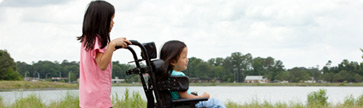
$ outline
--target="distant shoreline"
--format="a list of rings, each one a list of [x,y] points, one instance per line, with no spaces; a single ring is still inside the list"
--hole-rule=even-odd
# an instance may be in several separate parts
[[[34,81],[36,82],[30,81],[0,81],[0,92],[5,91],[20,91],[24,90],[28,91],[47,90],[51,90],[78,89],[78,84],[72,84],[60,82],[39,81]],[[301,87],[316,86],[327,86],[348,87],[363,87],[363,83],[191,83],[190,86],[297,86]],[[111,85],[114,87],[121,86],[137,86],[142,87],[142,84],[138,83],[121,83],[119,84],[115,84]]]
[[[190,83],[190,86],[335,86],[348,87],[363,86],[363,83]],[[113,84],[113,86],[142,86],[142,84],[136,83],[137,84],[125,83],[122,83],[118,84]]]
[[[347,86],[345,87],[363,86],[363,83],[192,83],[189,85],[194,86],[343,86],[341,87]]]
[[[34,90],[49,90],[66,89],[78,89],[78,84],[73,84],[58,82],[40,81],[0,81],[0,91],[18,91],[25,90],[29,91]]]

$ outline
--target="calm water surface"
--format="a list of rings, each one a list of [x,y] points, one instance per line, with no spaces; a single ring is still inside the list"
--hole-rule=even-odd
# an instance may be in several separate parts
[[[282,86],[278,87],[274,86],[221,86],[190,86],[191,91],[198,91],[199,94],[206,92],[210,93],[211,97],[219,99],[224,102],[231,101],[238,103],[248,103],[254,100],[260,102],[267,101],[272,103],[281,102],[293,102],[306,103],[308,93],[322,89],[327,90],[328,102],[336,104],[339,103],[343,103],[345,97],[351,95],[355,98],[363,94],[363,87],[296,87]],[[73,95],[78,95],[78,90],[42,90],[38,91],[16,91],[0,92],[0,96],[3,98],[3,102],[7,105],[14,103],[17,98],[26,97],[30,94],[34,94],[40,97],[44,103],[49,104],[50,102],[59,100],[64,98],[68,92]],[[123,98],[126,87],[130,92],[130,96],[134,92],[138,92],[145,101],[146,99],[142,87],[132,86],[127,87],[123,86],[121,87],[112,87],[112,95],[117,95]]]

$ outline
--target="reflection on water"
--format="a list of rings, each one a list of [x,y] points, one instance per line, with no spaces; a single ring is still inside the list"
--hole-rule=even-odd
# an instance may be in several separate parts
[[[198,91],[199,94],[206,92],[210,93],[211,97],[219,99],[223,101],[223,102],[227,102],[228,100],[239,103],[247,103],[256,100],[260,102],[267,101],[272,103],[281,102],[295,102],[306,103],[308,93],[322,89],[327,90],[328,102],[336,104],[337,102],[343,103],[345,97],[351,95],[355,98],[363,94],[363,87],[293,87],[283,86],[279,87],[273,86],[264,86],[260,87],[256,86],[207,86],[193,86],[190,87],[191,91]],[[3,102],[8,105],[13,103],[17,98],[26,97],[30,94],[35,94],[41,98],[44,103],[49,104],[50,102],[59,100],[66,96],[67,92],[74,95],[78,95],[78,90],[43,90],[39,91],[18,91],[0,92],[0,96],[3,98]],[[130,92],[139,92],[143,99],[146,100],[142,87],[134,86],[128,86],[130,87],[112,87],[112,95],[119,95],[119,97],[123,97],[125,90],[128,88]]]

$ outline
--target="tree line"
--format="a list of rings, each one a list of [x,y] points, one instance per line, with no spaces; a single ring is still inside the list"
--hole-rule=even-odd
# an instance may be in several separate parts
[[[325,66],[321,69],[317,67],[296,67],[289,69],[285,69],[283,62],[272,57],[262,58],[264,57],[253,57],[251,53],[243,54],[239,52],[235,52],[225,58],[219,57],[210,59],[206,61],[196,57],[189,58],[189,64],[185,74],[192,78],[206,79],[211,80],[219,80],[225,82],[244,82],[246,75],[261,75],[273,82],[279,81],[300,82],[308,80],[335,82],[363,82],[363,62],[360,63],[353,61],[344,60],[336,66],[331,65],[330,59]],[[0,50],[0,80],[23,80],[24,77],[38,77],[41,79],[49,79],[52,77],[69,77],[71,81],[76,81],[79,76],[79,62],[63,60],[62,62],[54,61],[43,61],[33,62],[31,65],[24,62],[15,62],[5,50]],[[137,82],[139,79],[137,75],[131,75],[127,76],[125,71],[133,68],[136,66],[129,64],[123,64],[114,60],[112,70],[112,78],[117,77],[121,79],[126,79],[127,82]]]
[[[337,66],[331,66],[331,61],[329,60],[325,66],[320,70],[316,67],[296,67],[289,69],[285,69],[282,61],[269,57],[266,58],[258,57],[253,58],[251,54],[247,53],[245,55],[239,52],[234,52],[229,56],[225,58],[214,58],[204,61],[201,59],[193,57],[189,59],[188,69],[184,72],[191,77],[197,77],[203,79],[208,79],[212,78],[217,80],[221,80],[225,82],[244,82],[244,78],[248,75],[259,75],[263,76],[272,82],[277,81],[302,82],[308,80],[314,80],[317,82],[325,81],[330,82],[363,82],[363,62],[360,63],[352,61],[344,60]]]

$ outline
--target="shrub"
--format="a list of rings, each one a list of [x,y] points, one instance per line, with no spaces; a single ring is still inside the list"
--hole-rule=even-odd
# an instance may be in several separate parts
[[[318,107],[327,105],[327,101],[328,97],[326,95],[326,90],[322,89],[321,89],[318,91],[309,93],[308,96],[308,106],[312,107],[313,106]]]
[[[3,100],[1,96],[0,97],[0,108],[4,108],[5,107],[2,100]]]
[[[21,98],[16,100],[15,103],[10,107],[13,108],[43,108],[47,107],[41,102],[41,99],[34,94],[31,94],[29,95],[25,98]]]
[[[350,106],[354,106],[355,100],[353,96],[351,95],[349,96],[347,96],[344,101],[344,106],[347,106],[345,107]]]
[[[363,107],[363,95],[361,95],[357,98],[356,102],[357,106],[359,106]]]
[[[116,92],[116,94],[112,96],[112,100],[114,108],[145,108],[147,106],[147,102],[143,100],[142,99],[138,92],[133,92],[132,97],[129,96],[129,91],[127,88],[124,94],[124,98],[122,99],[119,98],[117,94]]]
[[[49,106],[49,108],[78,108],[79,106],[79,99],[78,95],[71,94],[70,92],[67,92],[66,96],[61,100],[59,101],[52,102]]]

